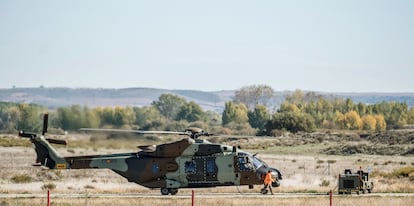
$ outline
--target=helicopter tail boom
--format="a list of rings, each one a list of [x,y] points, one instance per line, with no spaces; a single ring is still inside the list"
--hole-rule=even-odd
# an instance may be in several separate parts
[[[75,156],[71,157],[64,157],[59,154],[51,144],[67,145],[66,140],[55,139],[51,138],[46,138],[45,134],[47,133],[48,121],[48,114],[44,114],[43,129],[42,133],[38,135],[34,133],[30,133],[22,131],[19,132],[19,137],[31,139],[30,140],[34,146],[36,154],[36,164],[33,166],[44,166],[50,169],[78,169],[99,168],[103,168],[116,169],[122,171],[126,170],[128,168],[125,162],[125,159],[129,158],[135,154],[128,153],[104,155],[102,155]]]

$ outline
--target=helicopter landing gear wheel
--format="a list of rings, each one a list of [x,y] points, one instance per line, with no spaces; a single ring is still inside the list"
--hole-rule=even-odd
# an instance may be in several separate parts
[[[178,193],[178,189],[169,189],[170,194],[172,195],[176,195]]]
[[[171,192],[170,191],[168,188],[161,188],[161,190],[160,190],[162,195],[167,195]]]
[[[171,194],[172,195],[176,195],[178,193],[178,189],[174,188],[169,188],[171,189],[165,188],[161,188],[161,190],[160,190],[162,195],[167,195]]]

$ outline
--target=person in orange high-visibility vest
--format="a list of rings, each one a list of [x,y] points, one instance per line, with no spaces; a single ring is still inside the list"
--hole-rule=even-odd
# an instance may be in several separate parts
[[[262,193],[265,194],[264,190],[265,192],[267,189],[268,187],[270,191],[273,196],[272,186],[272,182],[273,184],[274,180],[272,176],[270,169],[265,175],[264,178],[264,188],[262,189]]]

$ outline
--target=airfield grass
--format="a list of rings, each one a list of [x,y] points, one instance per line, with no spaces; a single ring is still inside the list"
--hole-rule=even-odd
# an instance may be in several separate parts
[[[246,197],[240,198],[226,198],[222,197],[208,198],[198,198],[196,195],[194,204],[197,206],[211,205],[242,206],[270,206],[274,205],[295,206],[318,206],[329,205],[329,196],[319,197],[280,198],[268,196],[257,198]],[[51,199],[51,205],[56,206],[70,206],[74,205],[93,206],[109,206],[115,205],[119,206],[126,205],[146,205],[169,206],[173,205],[178,206],[187,206],[191,205],[191,197],[185,198],[159,198],[156,197],[152,198],[71,198],[69,199],[65,198]],[[338,206],[349,206],[366,205],[387,206],[391,205],[398,206],[411,206],[414,201],[414,197],[377,197],[373,196],[369,197],[363,196],[333,196],[333,205]],[[0,206],[24,206],[28,205],[35,206],[41,206],[46,205],[46,198],[18,198],[14,199],[0,199]]]
[[[334,144],[330,143],[331,144],[325,143],[327,144],[305,144],[301,145],[285,146],[276,146],[270,147],[265,151],[261,153],[263,153],[267,154],[292,155],[304,155],[302,154],[311,155],[320,155],[320,151],[327,148]]]

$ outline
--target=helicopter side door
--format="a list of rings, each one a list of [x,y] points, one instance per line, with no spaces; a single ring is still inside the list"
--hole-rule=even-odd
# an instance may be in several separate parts
[[[185,178],[187,179],[189,184],[190,184],[203,181],[205,180],[204,175],[205,177],[204,170],[205,170],[204,165],[205,160],[201,157],[194,157],[189,160],[185,161],[184,164],[185,169],[184,170],[185,174]]]
[[[193,157],[190,159],[184,160],[183,167],[184,165],[184,176],[188,182],[189,185],[193,185],[197,184],[205,186],[211,185],[215,185],[218,181],[217,177],[218,173],[218,168],[215,161],[216,157],[208,156],[204,156],[202,157]]]
[[[260,183],[260,179],[257,175],[252,161],[253,161],[250,157],[244,153],[239,153],[238,155],[234,157],[235,164],[235,168],[236,172],[240,174],[240,185],[251,185],[258,184]]]

